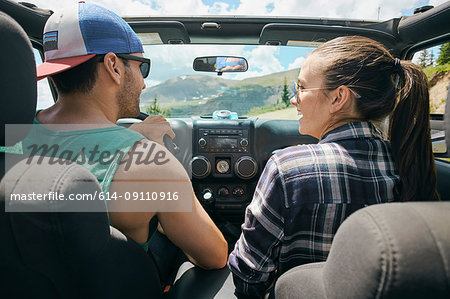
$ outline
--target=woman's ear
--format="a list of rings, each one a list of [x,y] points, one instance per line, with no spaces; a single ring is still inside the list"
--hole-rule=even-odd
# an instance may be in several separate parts
[[[331,97],[330,113],[334,113],[345,110],[350,109],[350,107],[353,101],[352,100],[352,94],[350,90],[347,86],[340,86],[331,93],[332,99]]]
[[[105,55],[103,65],[107,76],[109,76],[112,81],[119,85],[124,72],[123,70],[123,66],[119,61],[118,57],[114,54],[114,53],[110,52],[106,54]]]

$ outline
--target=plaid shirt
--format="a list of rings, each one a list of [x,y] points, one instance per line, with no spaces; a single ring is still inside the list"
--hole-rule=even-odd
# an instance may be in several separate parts
[[[389,143],[383,139],[378,131],[369,122],[352,122],[339,127],[325,134],[318,144],[289,147],[273,155],[268,161],[260,178],[251,203],[247,208],[241,235],[229,257],[228,264],[232,272],[237,293],[254,296],[262,296],[278,276],[298,265],[326,260],[335,234],[340,224],[353,212],[368,205],[393,201],[398,198],[399,177],[392,156]]]

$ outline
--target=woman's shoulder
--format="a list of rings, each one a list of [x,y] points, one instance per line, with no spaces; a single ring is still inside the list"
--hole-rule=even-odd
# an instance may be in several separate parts
[[[315,144],[305,144],[293,146],[288,147],[278,151],[274,154],[280,162],[291,160],[296,158],[303,159],[309,159],[312,157],[320,158],[327,154],[330,154],[330,150],[333,153],[341,154],[342,152],[338,150],[341,146],[336,143],[324,143],[322,144],[319,143]]]
[[[345,160],[348,160],[348,156],[346,152],[342,150],[341,145],[334,143],[326,143],[322,144],[307,144],[288,147],[276,152],[272,158],[278,165],[278,169],[283,172],[288,172],[295,169],[295,172],[304,171],[310,171],[311,167],[325,164],[336,163],[341,163]]]

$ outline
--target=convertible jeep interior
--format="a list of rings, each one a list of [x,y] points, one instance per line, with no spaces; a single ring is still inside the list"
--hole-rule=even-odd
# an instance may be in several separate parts
[[[393,297],[424,298],[450,298],[450,202],[450,61],[439,66],[436,60],[442,46],[450,42],[450,1],[436,7],[418,7],[412,15],[381,21],[287,17],[191,16],[123,16],[142,40],[146,57],[151,58],[151,70],[141,97],[141,115],[135,119],[121,119],[117,124],[127,127],[152,114],[162,114],[168,119],[176,135],[174,139],[165,139],[166,146],[189,172],[196,196],[224,235],[231,251],[239,236],[245,213],[266,162],[277,151],[290,146],[315,143],[317,139],[299,133],[298,113],[289,101],[301,64],[310,52],[324,42],[340,36],[360,35],[379,41],[397,58],[413,60],[422,66],[430,80],[431,112],[431,133],[441,202],[391,203],[368,207],[354,213],[340,226],[327,261],[299,266],[282,275],[275,285],[275,298],[389,298]],[[45,167],[25,161],[23,156],[5,151],[26,136],[27,132],[5,144],[5,126],[9,124],[31,124],[36,110],[48,108],[57,99],[57,92],[50,79],[36,82],[35,66],[43,61],[43,28],[54,7],[37,7],[30,3],[0,0],[1,64],[1,168],[2,174],[0,224],[1,271],[0,298],[135,298],[236,298],[229,268],[207,271],[189,265],[180,270],[175,283],[168,292],[162,293],[154,261],[136,243],[109,224],[106,212],[56,213],[5,212],[5,202],[11,192],[44,192],[77,193],[96,192],[100,187],[94,176],[79,165]],[[40,177],[53,184],[27,184],[30,178]],[[5,190],[5,181],[14,182],[14,190]],[[434,52],[431,62],[423,57]]]

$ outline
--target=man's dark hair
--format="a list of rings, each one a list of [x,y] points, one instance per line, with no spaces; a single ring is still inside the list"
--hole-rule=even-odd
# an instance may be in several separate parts
[[[98,63],[103,59],[104,55],[97,55],[89,60],[73,68],[68,70],[61,73],[56,74],[51,77],[59,93],[65,94],[75,92],[80,92],[85,93],[90,91],[93,87],[97,78],[97,67]]]
[[[59,93],[65,94],[74,92],[78,92],[85,93],[90,91],[93,87],[96,81],[97,77],[97,64],[103,60],[105,55],[101,55],[97,55],[85,62],[73,68],[63,72],[51,76],[51,80],[52,79]],[[127,59],[122,59],[122,60],[126,68],[129,66]]]

